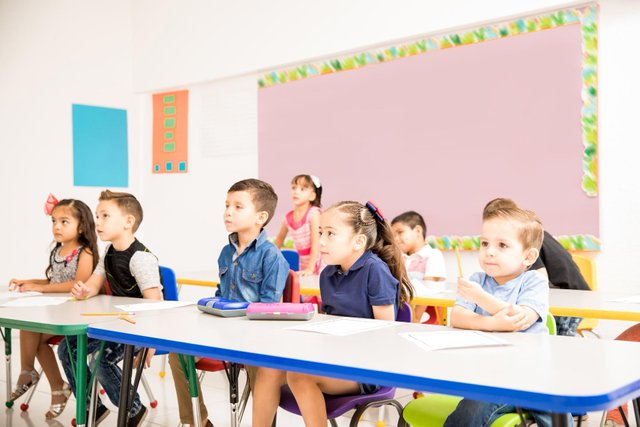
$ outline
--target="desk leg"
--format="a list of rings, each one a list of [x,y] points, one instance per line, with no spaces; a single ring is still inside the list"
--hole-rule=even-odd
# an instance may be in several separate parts
[[[194,423],[196,427],[201,427],[202,422],[199,402],[198,387],[198,380],[195,365],[195,361],[194,356],[188,355],[186,357],[187,364],[186,369],[186,373],[189,383],[189,389],[191,398],[192,406],[192,411]]]
[[[130,392],[132,372],[133,365],[134,349],[134,345],[125,345],[124,349],[123,368],[119,403],[118,418],[117,426],[122,427],[127,425],[129,409],[131,404],[130,397]]]
[[[86,376],[87,372],[87,352],[88,338],[86,334],[77,335],[77,358],[75,367],[76,369],[76,419],[78,427],[83,427],[86,423],[86,400],[87,380]]]
[[[566,413],[553,413],[551,414],[552,420],[552,425],[555,427],[567,427],[569,426],[569,422],[568,417]]]
[[[11,372],[11,328],[5,328],[3,336],[5,348],[5,354],[6,376],[6,399],[5,406],[10,409],[15,402],[9,401],[12,391],[11,389],[12,385]]]
[[[239,392],[238,381],[240,369],[239,365],[235,363],[225,363],[225,371],[228,378],[229,383],[230,403],[230,427],[237,427],[238,423],[238,402]]]
[[[636,423],[637,426],[640,426],[640,398],[635,398],[637,399],[633,399],[633,405]]]

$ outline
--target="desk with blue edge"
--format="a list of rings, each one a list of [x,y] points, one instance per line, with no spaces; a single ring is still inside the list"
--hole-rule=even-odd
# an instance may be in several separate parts
[[[258,321],[241,318],[221,318],[201,313],[192,306],[164,311],[160,314],[137,319],[136,325],[114,321],[92,325],[87,332],[90,337],[119,342],[132,346],[146,346],[193,356],[204,356],[238,363],[282,369],[376,384],[462,396],[474,399],[512,404],[520,407],[553,412],[554,426],[566,426],[567,420],[563,413],[582,413],[613,408],[640,395],[640,344],[628,342],[578,339],[567,337],[517,333],[503,333],[498,335],[513,344],[509,346],[435,351],[427,352],[398,334],[402,332],[436,330],[444,327],[418,324],[396,323],[388,327],[342,337],[287,329],[299,322]],[[317,315],[311,322],[326,321],[331,316]],[[637,400],[633,400],[637,415]],[[579,354],[578,358],[566,355]]]

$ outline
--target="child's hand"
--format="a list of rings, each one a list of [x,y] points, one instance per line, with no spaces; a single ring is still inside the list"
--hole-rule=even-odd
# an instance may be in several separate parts
[[[153,348],[148,348],[147,354],[144,365],[144,368],[149,368],[151,364],[151,360],[154,355],[156,350]],[[138,352],[134,359],[133,364],[134,367],[138,366],[139,358],[142,352]]]
[[[492,318],[495,323],[493,329],[496,331],[501,331],[514,332],[523,330],[531,326],[527,324],[526,312],[517,306],[510,305],[502,309],[492,316]]]
[[[87,299],[89,295],[89,288],[81,281],[77,281],[73,286],[70,292],[73,297],[79,300]]]
[[[466,300],[474,303],[479,304],[485,292],[479,284],[475,282],[470,281],[464,278],[460,277],[458,280],[457,293],[461,296]]]

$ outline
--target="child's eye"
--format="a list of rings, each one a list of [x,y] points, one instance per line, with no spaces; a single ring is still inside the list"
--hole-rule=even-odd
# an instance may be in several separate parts
[[[486,241],[482,241],[481,244],[482,247],[488,247],[488,242]]]
[[[330,235],[330,237],[335,235],[335,233],[330,231],[326,234],[328,234],[329,237]]]
[[[500,243],[500,248],[504,248],[502,249],[508,248],[508,245],[504,243]]]

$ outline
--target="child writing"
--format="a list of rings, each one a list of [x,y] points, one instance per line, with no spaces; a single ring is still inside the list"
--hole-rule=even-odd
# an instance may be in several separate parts
[[[272,217],[277,206],[277,195],[270,184],[256,179],[247,179],[233,184],[228,190],[223,218],[226,230],[230,232],[228,244],[223,248],[218,259],[219,283],[216,295],[231,300],[255,302],[280,302],[290,267],[278,248],[267,239],[267,234],[264,228]],[[194,425],[189,387],[178,355],[171,353],[169,359],[178,401],[181,423]],[[203,426],[211,427],[206,406],[204,404],[201,390],[199,390],[199,403]],[[245,365],[251,384],[255,377],[255,368]]]
[[[492,331],[539,333],[547,333],[546,320],[549,305],[548,300],[548,287],[545,279],[538,272],[528,270],[537,259],[543,238],[543,227],[535,213],[514,207],[489,210],[484,211],[480,240],[479,261],[484,272],[474,274],[468,279],[458,278],[458,297],[451,313],[451,326],[459,328]],[[445,422],[445,427],[462,426],[488,426],[502,414],[515,411],[514,407],[509,405],[471,400],[464,398]],[[551,414],[529,410],[540,427],[551,426]]]
[[[327,266],[320,274],[320,285],[323,312],[333,315],[391,320],[395,320],[399,305],[413,297],[413,290],[405,269],[401,252],[396,244],[390,227],[379,210],[370,201],[365,205],[355,202],[348,201],[335,204],[322,214],[320,225],[320,253]],[[369,394],[378,390],[379,386],[351,381],[292,372],[285,372],[267,368],[259,368],[254,391],[253,410],[253,427],[270,426],[278,406],[281,384],[287,383],[295,396],[306,426],[327,427],[327,416],[323,394]]]
[[[101,240],[110,242],[93,273],[86,282],[80,281],[76,282],[71,289],[71,295],[78,300],[87,299],[97,295],[107,281],[113,295],[158,300],[162,300],[162,288],[158,260],[134,235],[143,220],[143,211],[139,202],[132,194],[106,190],[101,193],[96,211],[96,231]],[[119,402],[122,372],[118,365],[124,354],[124,345],[106,341],[104,351],[97,370],[97,378],[112,403],[117,406]],[[68,337],[68,341],[63,341],[58,348],[58,356],[72,389],[75,394],[75,379],[69,352],[72,351],[74,360],[77,354],[77,341],[75,337]],[[132,407],[127,426],[140,426],[148,412],[136,393],[133,399]],[[105,419],[110,410],[98,400],[95,424],[96,426]],[[87,348],[88,355],[99,350],[101,341],[89,338]],[[150,348],[145,362],[148,367],[154,350]]]
[[[291,193],[294,209],[286,214],[285,219],[274,242],[277,247],[281,247],[287,234],[292,237],[295,247],[300,257],[300,275],[319,274],[320,260],[318,249],[318,229],[320,220],[322,187],[320,180],[314,175],[296,175],[291,182]]]
[[[89,207],[80,200],[63,199],[45,212],[51,216],[53,237],[55,244],[49,256],[49,264],[45,272],[46,279],[11,280],[9,288],[22,292],[30,291],[45,292],[68,292],[76,280],[87,280],[98,261],[98,250],[93,215]],[[50,420],[60,415],[64,409],[71,393],[69,384],[65,383],[60,373],[55,355],[51,347],[47,342],[53,335],[20,330],[20,350],[21,372],[16,386],[8,401],[14,401],[24,394],[39,381],[39,376],[34,367],[36,355],[49,382],[51,389],[51,405],[44,418]]]
[[[409,211],[399,215],[392,220],[391,225],[398,245],[403,253],[405,264],[409,277],[418,281],[413,281],[414,286],[428,287],[428,283],[423,285],[422,281],[444,281],[446,277],[444,258],[440,250],[432,248],[426,241],[426,224],[422,216],[414,211]],[[415,305],[415,315],[419,322],[432,323],[437,323],[436,308],[419,305]],[[422,319],[426,310],[428,319]],[[420,288],[415,288],[418,293]]]

